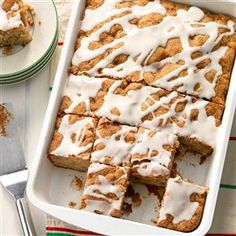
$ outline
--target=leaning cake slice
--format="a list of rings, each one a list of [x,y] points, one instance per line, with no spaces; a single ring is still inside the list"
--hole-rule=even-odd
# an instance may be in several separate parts
[[[110,122],[107,118],[103,117],[99,120],[96,132],[96,140],[94,144],[93,151],[91,158],[91,162],[98,162],[103,164],[107,164],[115,166],[130,166],[130,152],[135,144],[135,137],[138,129],[136,127],[132,127],[125,125],[121,125],[115,122]]]
[[[89,167],[86,180],[85,187],[81,200],[80,209],[88,211],[95,213],[100,214],[111,216],[119,218],[122,216],[122,206],[125,193],[128,185],[129,171],[129,167],[117,167],[96,163],[92,163]]]
[[[163,198],[159,214],[158,226],[170,229],[186,232],[194,230],[199,224],[201,220],[207,193],[207,189],[206,188],[189,182],[180,178],[179,176],[175,178],[170,178],[168,181],[164,197]]]
[[[131,151],[131,165],[132,163],[131,172],[131,176],[133,180],[137,182],[159,186],[165,186],[171,172],[174,157],[176,152],[179,145],[178,139],[176,135],[171,134],[153,129],[152,130],[141,128],[139,128],[136,143],[134,147]]]

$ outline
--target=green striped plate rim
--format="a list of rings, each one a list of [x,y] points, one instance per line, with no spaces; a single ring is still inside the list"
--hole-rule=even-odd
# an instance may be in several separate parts
[[[27,73],[17,78],[12,79],[3,81],[0,80],[0,85],[8,85],[24,81],[31,78],[33,76],[40,72],[48,63],[51,59],[54,53],[57,46],[57,43],[55,43],[54,47],[51,49],[50,54],[47,55],[47,59],[46,57],[45,59],[41,64],[41,65],[36,68],[29,73]]]
[[[36,65],[23,73],[19,74],[20,75],[13,76],[3,79],[0,78],[0,84],[5,82],[8,83],[8,82],[13,80],[17,80],[22,77],[32,73],[43,65],[48,59],[55,50],[57,46],[58,38],[58,33],[57,36],[55,39],[54,43],[45,57]]]
[[[21,73],[10,76],[4,77],[0,77],[0,84],[2,80],[3,81],[7,81],[11,80],[16,79],[25,75],[26,74],[30,73],[35,70],[43,64],[46,59],[47,61],[47,59],[54,49],[56,45],[57,45],[59,32],[57,30],[57,35],[56,33],[55,38],[53,42],[53,43],[48,50],[46,55],[42,58],[41,59],[40,61],[33,66],[32,66],[26,70],[21,72]]]

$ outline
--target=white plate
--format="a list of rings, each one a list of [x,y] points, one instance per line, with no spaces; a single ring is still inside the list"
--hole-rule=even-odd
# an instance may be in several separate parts
[[[234,65],[223,118],[221,126],[218,133],[216,149],[213,156],[206,161],[200,168],[190,168],[188,163],[182,163],[185,167],[179,166],[183,175],[190,176],[196,182],[209,187],[209,192],[207,197],[203,215],[200,225],[196,230],[188,233],[183,233],[154,226],[150,222],[145,221],[152,215],[147,215],[148,206],[144,204],[141,208],[139,212],[128,219],[118,219],[70,208],[68,206],[68,201],[74,201],[78,202],[81,192],[72,191],[69,184],[74,175],[81,175],[80,173],[55,167],[47,158],[48,149],[55,126],[55,121],[64,87],[68,76],[67,69],[71,62],[75,44],[80,26],[80,22],[83,12],[85,0],[76,0],[74,4],[70,21],[55,80],[41,134],[40,139],[30,174],[29,182],[27,188],[27,194],[30,201],[36,206],[47,213],[66,222],[101,234],[110,235],[183,235],[197,236],[206,234],[211,226],[219,188],[231,128],[236,104],[236,80],[232,78],[236,77],[236,62]],[[203,7],[216,12],[221,12],[236,16],[236,1],[229,1],[228,5],[225,1],[204,1],[195,0],[189,1],[185,0],[183,2]],[[151,200],[149,204],[154,204]]]
[[[55,40],[55,35],[57,31],[58,25],[58,21],[56,9],[53,1],[49,0],[28,0],[28,1],[34,9],[36,13],[34,19],[33,40],[28,44],[21,50],[16,53],[9,56],[1,56],[0,61],[1,59],[0,70],[0,78],[5,78],[27,70],[41,61],[47,54]]]

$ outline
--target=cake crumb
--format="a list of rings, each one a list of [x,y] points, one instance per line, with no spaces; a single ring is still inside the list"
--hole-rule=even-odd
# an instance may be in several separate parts
[[[72,180],[70,185],[73,189],[78,190],[78,191],[82,189],[83,185],[83,181],[77,176],[74,176]]]
[[[175,161],[172,166],[171,177],[176,177],[178,175],[177,164]]]
[[[153,194],[158,197],[158,198],[161,202],[161,200],[164,194],[165,190],[165,188],[163,187],[159,187],[152,185],[146,184],[147,190],[148,188],[149,195],[152,194]]]
[[[77,205],[77,203],[72,201],[71,200],[68,204],[69,207],[71,208],[75,208]]]
[[[142,202],[142,200],[139,193],[134,193],[134,195],[132,197],[132,201],[133,205],[137,207],[141,206]]]
[[[157,220],[151,219],[151,223],[154,223],[152,224],[157,225]]]
[[[171,176],[173,178],[177,177],[178,176],[182,177],[182,175],[180,171],[179,169],[178,171],[178,164],[175,162],[174,162],[172,167]]]
[[[199,165],[201,165],[205,163],[203,162],[207,162],[206,161],[209,156],[210,155],[202,155],[200,158],[200,160]]]
[[[3,104],[0,104],[0,134],[1,136],[5,136],[6,137],[8,135],[6,130],[6,126],[7,126],[9,122],[12,117],[12,114],[8,112],[6,108],[5,108]]]
[[[190,163],[191,166],[195,167],[197,166],[193,163]]]
[[[179,146],[176,154],[175,157],[176,160],[182,160],[187,153],[188,151],[188,149],[185,145],[181,144]]]
[[[128,216],[129,215],[132,213],[132,204],[130,204],[126,202],[124,202],[123,205],[123,210],[124,214]]]
[[[2,51],[2,54],[6,56],[12,55],[12,46],[5,46]]]
[[[125,194],[125,196],[126,198],[131,197],[135,194],[135,192],[132,186],[133,185],[129,185]]]

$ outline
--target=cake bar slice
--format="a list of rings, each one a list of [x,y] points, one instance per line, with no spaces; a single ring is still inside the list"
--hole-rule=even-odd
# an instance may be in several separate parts
[[[164,196],[161,204],[161,208],[159,214],[158,222],[158,226],[179,231],[186,232],[194,230],[200,223],[203,212],[205,202],[207,193],[207,189],[206,188],[189,182],[180,178],[179,176],[175,178],[169,178]]]
[[[89,165],[90,158],[93,144],[95,140],[95,131],[96,121],[94,118],[74,115],[66,115],[62,117],[63,118],[58,117],[56,123],[56,127],[49,150],[48,158],[52,161],[52,163],[56,166],[73,169],[75,170],[86,171]]]
[[[144,72],[143,78],[147,84],[156,87],[160,87],[172,91],[174,90],[183,93],[189,94],[197,97],[206,99],[216,103],[224,105],[230,81],[231,73],[234,64],[235,54],[235,49],[227,47],[220,47],[216,50],[206,55],[201,52],[200,47],[194,46],[189,47],[191,54],[187,60],[179,62],[175,62],[175,57],[166,59],[161,62],[157,72]],[[194,38],[193,44],[197,45],[210,36],[207,35],[201,36],[196,33],[196,35],[189,38]],[[199,25],[203,30],[206,25]],[[156,56],[161,58],[161,52]],[[179,40],[179,47],[181,47],[181,43]],[[168,42],[165,48],[169,47]],[[235,37],[235,45],[236,43],[236,35]],[[207,39],[205,44],[207,45]],[[185,51],[182,52],[184,55]]]
[[[126,125],[121,125],[115,122],[111,122],[106,118],[104,117],[99,120],[98,125],[96,131],[96,140],[94,144],[93,152],[91,156],[91,161],[116,166],[125,166],[130,165],[130,151],[135,144],[135,136],[137,132],[137,128],[134,127],[130,127]]]
[[[179,145],[177,136],[172,134],[155,130],[150,130],[142,128],[139,128],[136,143],[134,147],[131,151],[131,165],[132,163],[131,171],[131,175],[132,179],[136,181],[141,183],[150,184],[158,186],[165,186],[170,175],[172,167],[173,159]]]
[[[98,110],[103,103],[104,97],[114,82],[114,80],[103,78],[90,78],[86,76],[80,75],[76,76],[74,75],[70,75],[67,83],[64,92],[59,112],[62,113],[73,114],[84,115],[88,115],[92,116],[96,110]]]
[[[129,167],[116,167],[98,163],[92,163],[89,167],[86,180],[85,187],[81,200],[80,209],[88,211],[95,213],[100,214],[111,216],[119,218],[122,216],[122,210],[121,210],[124,197],[128,184],[129,171]]]
[[[32,15],[31,15],[33,10],[32,9],[28,4],[24,4],[22,0],[1,0],[0,3],[0,20],[1,18],[0,25],[0,48],[9,46],[16,45],[16,44],[24,46],[32,40],[32,37],[30,31],[30,27],[33,23]]]

